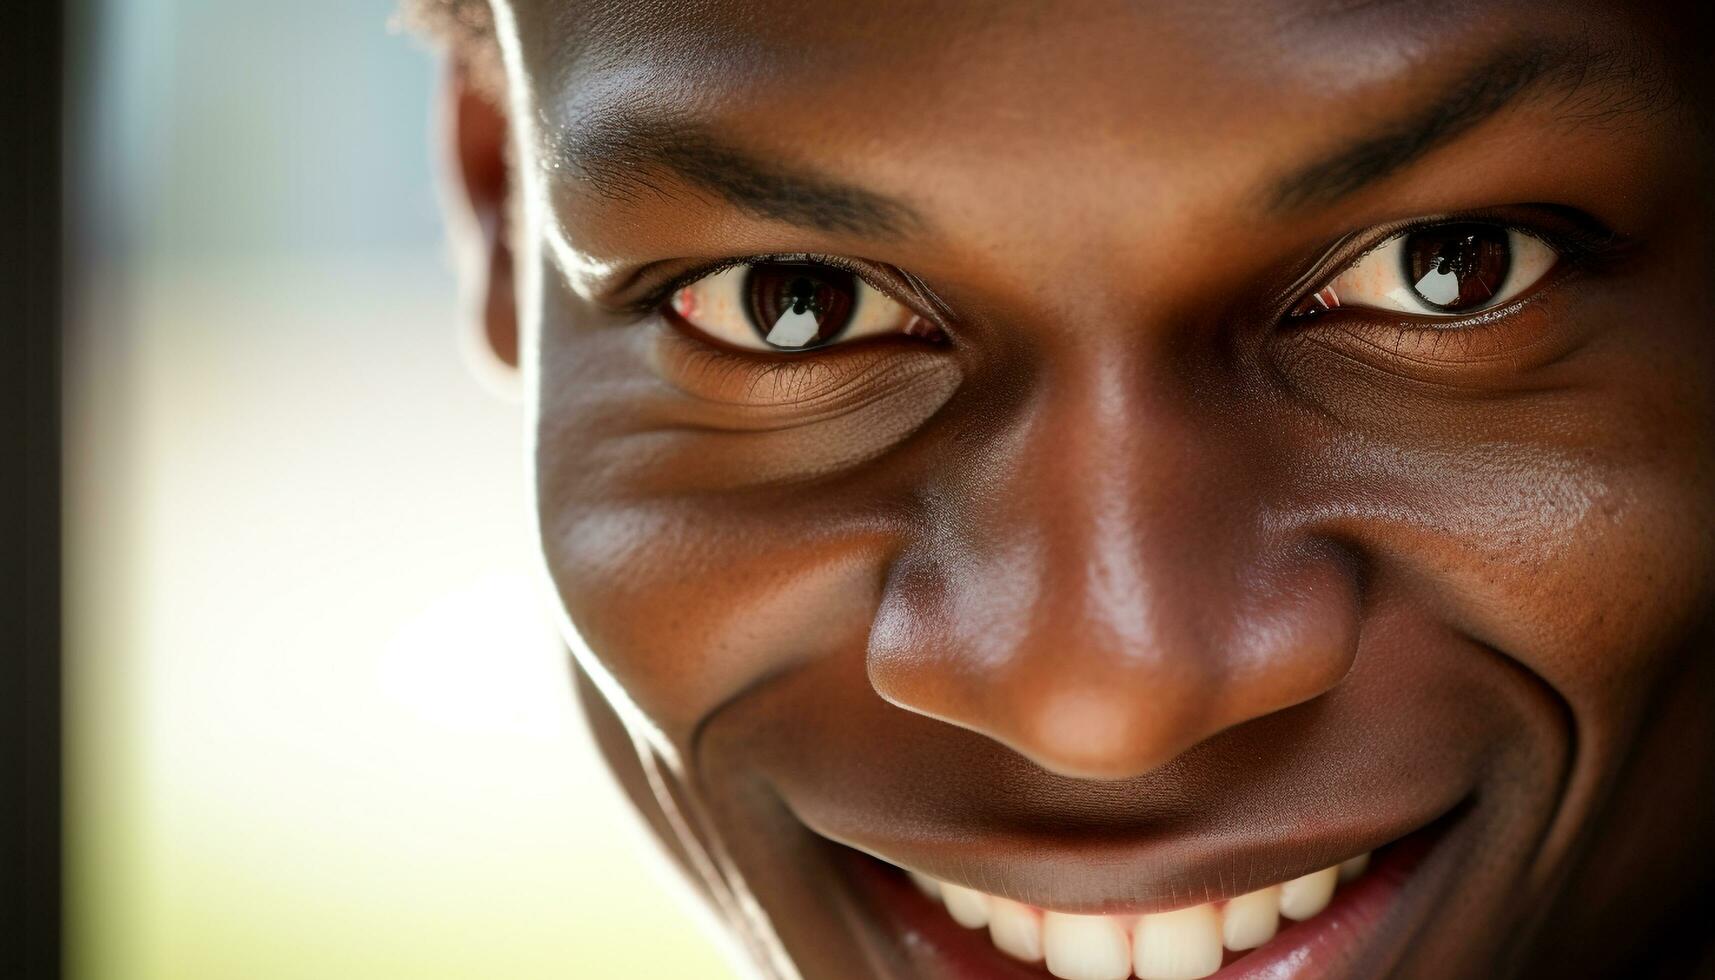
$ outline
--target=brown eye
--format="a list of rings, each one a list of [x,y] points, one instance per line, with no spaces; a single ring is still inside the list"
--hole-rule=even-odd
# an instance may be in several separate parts
[[[820,346],[838,338],[851,322],[857,291],[857,279],[853,274],[834,267],[804,263],[762,263],[750,267],[743,286],[751,325],[764,342],[777,349],[798,350]]]
[[[698,333],[729,347],[760,352],[805,352],[867,338],[895,335],[939,343],[945,339],[936,327],[855,274],[826,263],[798,260],[767,260],[732,266],[677,289],[668,305],[673,317]]]
[[[1484,224],[1450,224],[1419,230],[1408,235],[1401,250],[1406,278],[1419,298],[1437,311],[1461,312],[1485,306],[1500,292],[1511,266],[1511,253],[1507,228]]]
[[[1432,319],[1453,319],[1501,306],[1542,281],[1558,263],[1560,254],[1538,237],[1513,227],[1474,222],[1455,222],[1398,233],[1365,253],[1317,291],[1301,299],[1287,316],[1301,321],[1341,307],[1405,313]]]

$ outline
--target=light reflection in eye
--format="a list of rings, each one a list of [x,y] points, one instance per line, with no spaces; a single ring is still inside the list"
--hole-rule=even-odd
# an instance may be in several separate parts
[[[861,338],[893,334],[936,339],[940,332],[920,316],[851,272],[821,263],[770,261],[732,267],[712,274],[677,290],[669,301],[673,312],[687,325],[728,346],[757,351],[804,351]]]
[[[1517,229],[1493,224],[1464,222],[1432,226],[1396,234],[1368,252],[1295,307],[1290,316],[1301,318],[1338,308],[1363,308],[1450,319],[1491,309],[1511,301],[1542,280],[1559,261],[1560,253],[1537,237]]]

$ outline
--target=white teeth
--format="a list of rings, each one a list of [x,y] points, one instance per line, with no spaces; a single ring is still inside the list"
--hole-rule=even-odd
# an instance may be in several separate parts
[[[1138,916],[1079,915],[1049,911],[911,872],[910,880],[924,895],[942,902],[953,919],[970,930],[986,928],[993,946],[1008,956],[1026,962],[1045,962],[1048,972],[1064,980],[1124,980],[1134,975],[1142,980],[1197,980],[1219,971],[1226,950],[1240,952],[1266,945],[1277,933],[1281,917],[1302,922],[1328,907],[1337,886],[1363,874],[1369,863],[1368,853],[1301,877],[1214,903]]]
[[[948,883],[942,883],[942,891],[945,904],[952,918],[961,925],[973,929],[980,928],[988,924],[990,916],[990,898],[985,894],[971,889]]]
[[[1120,920],[1111,916],[1066,914],[1049,911],[1044,913],[1043,936],[1046,965],[1050,973],[1065,980],[1126,980],[1132,972],[1130,941]]]
[[[1004,898],[995,897],[991,899],[989,928],[991,940],[997,948],[1015,958],[1028,962],[1039,962],[1044,958],[1041,922],[1038,913],[1030,907]]]
[[[1338,878],[1340,883],[1346,883],[1362,875],[1369,865],[1370,854],[1367,852],[1342,862],[1339,866]]]
[[[1135,954],[1134,963],[1136,975],[1143,980],[1196,980],[1210,975],[1220,968],[1223,956],[1221,918],[1212,904],[1205,904],[1189,908],[1141,916],[1134,937]]]
[[[1319,913],[1328,905],[1337,882],[1338,866],[1333,866],[1281,884],[1280,903],[1280,914],[1296,921],[1302,921]]]
[[[1222,925],[1224,947],[1236,951],[1248,950],[1261,946],[1275,935],[1278,926],[1280,891],[1279,885],[1270,887],[1238,896],[1228,901],[1223,908]]]
[[[927,897],[937,901],[941,900],[941,884],[934,879],[916,872],[908,872],[910,879],[920,892]]]

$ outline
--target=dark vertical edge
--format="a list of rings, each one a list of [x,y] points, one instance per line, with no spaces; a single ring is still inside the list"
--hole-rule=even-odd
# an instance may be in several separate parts
[[[6,650],[0,652],[0,745],[5,783],[0,792],[0,825],[5,835],[0,878],[0,976],[49,980],[62,975],[62,900],[61,461],[60,344],[62,297],[62,105],[65,34],[60,3],[13,4],[0,27],[0,232],[0,395],[7,402],[3,426],[7,439],[2,473],[5,538],[0,543],[0,607]]]

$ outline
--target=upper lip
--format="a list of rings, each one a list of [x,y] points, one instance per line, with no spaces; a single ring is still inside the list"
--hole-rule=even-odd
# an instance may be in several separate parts
[[[1465,800],[1470,787],[1447,781],[1433,788],[1420,781],[1409,799],[1354,791],[1267,803],[1276,804],[1270,812],[1254,798],[1202,806],[1184,797],[1166,804],[1138,786],[1137,818],[1101,819],[1115,812],[1115,793],[1099,792],[1084,800],[1064,797],[1052,813],[1025,804],[1026,819],[991,819],[970,813],[964,793],[953,793],[946,807],[920,805],[883,819],[841,806],[820,807],[818,795],[782,798],[799,822],[817,835],[903,869],[1048,910],[1085,914],[1145,914],[1222,900],[1320,870],[1381,847],[1435,823]],[[989,787],[992,793],[1007,794],[1005,780]]]
[[[1048,838],[1004,841],[958,838],[875,841],[862,834],[847,834],[805,823],[816,834],[898,867],[1044,909],[1077,914],[1145,914],[1223,900],[1320,870],[1376,849],[1434,823],[1440,811],[1377,823],[1311,830],[1283,827],[1280,839],[1215,837],[1195,839],[1118,838],[1083,840]]]
[[[1456,736],[1426,750],[1414,725],[1366,725],[1362,715],[1345,717],[1332,706],[1306,706],[1224,731],[1149,773],[1122,780],[1091,780],[1049,773],[982,735],[910,715],[887,714],[863,697],[818,705],[841,724],[815,724],[813,740],[770,737],[762,768],[773,795],[798,825],[834,843],[936,879],[1054,911],[1082,914],[1147,914],[1228,898],[1327,868],[1426,828],[1470,797],[1481,774],[1474,747]],[[1317,725],[1295,716],[1317,710]]]

